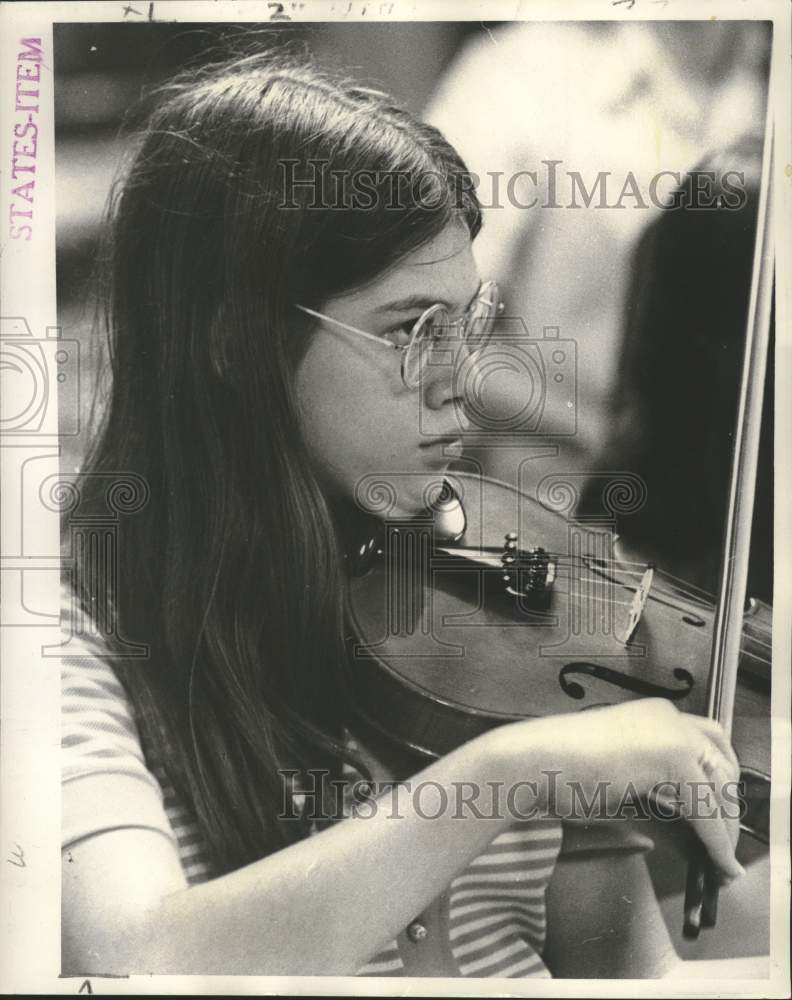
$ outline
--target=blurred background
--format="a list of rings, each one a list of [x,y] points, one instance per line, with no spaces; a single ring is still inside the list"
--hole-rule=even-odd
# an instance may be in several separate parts
[[[442,73],[466,39],[485,30],[478,22],[300,24],[283,22],[270,25],[164,24],[61,24],[55,26],[55,106],[57,165],[58,294],[62,320],[73,323],[86,295],[104,205],[124,149],[117,135],[123,117],[145,89],[156,85],[208,51],[258,31],[266,43],[303,40],[320,64],[382,87],[417,114],[423,111]]]
[[[99,355],[91,333],[93,268],[104,207],[125,148],[118,134],[122,118],[143,92],[189,63],[261,31],[268,44],[301,39],[319,63],[389,91],[411,111],[438,124],[479,178],[486,223],[475,248],[483,276],[500,280],[509,316],[521,318],[538,342],[548,326],[575,347],[574,432],[569,433],[567,402],[547,381],[532,431],[468,450],[484,471],[534,494],[554,476],[575,484],[579,512],[602,513],[603,484],[620,471],[642,479],[647,500],[618,526],[630,551],[706,588],[715,589],[752,256],[764,122],[770,30],[765,22],[507,23],[462,22],[214,24],[61,24],[55,26],[58,307],[63,336],[80,340],[84,429]],[[742,171],[746,196],[741,210],[663,212],[647,195],[659,172]],[[756,596],[770,598],[772,565],[771,398],[768,393],[751,586]],[[491,175],[536,171],[540,185],[515,196],[548,195],[546,161],[559,161],[558,208],[521,208],[492,186]],[[590,191],[600,171],[610,177],[609,202],[616,200],[629,173],[647,204],[628,196],[619,209],[579,203],[569,209],[568,173],[575,171]],[[64,440],[63,468],[76,469],[86,445],[85,433]]]

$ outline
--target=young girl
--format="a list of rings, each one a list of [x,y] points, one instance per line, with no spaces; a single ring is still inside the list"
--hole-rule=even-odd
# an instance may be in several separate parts
[[[114,626],[64,661],[63,972],[545,976],[545,898],[561,843],[562,790],[551,802],[540,777],[551,770],[586,790],[606,779],[617,796],[630,785],[645,794],[658,781],[729,781],[737,776],[735,756],[718,727],[657,700],[505,725],[478,737],[412,775],[395,774],[387,752],[359,731],[344,684],[346,557],[358,523],[357,486],[370,472],[391,483],[399,515],[421,511],[427,486],[460,454],[459,397],[450,367],[425,364],[433,337],[471,366],[497,309],[497,287],[478,273],[471,248],[481,217],[462,162],[438,131],[415,121],[380,93],[331,81],[299,61],[258,55],[186,75],[164,89],[151,114],[113,210],[109,311],[113,381],[101,432],[81,481],[84,503],[110,478],[132,472],[146,482],[147,504],[124,520],[115,575],[88,561],[74,568],[73,602],[83,615],[110,606]],[[420,802],[398,783],[380,808],[342,818],[304,807],[329,798],[306,793],[307,772],[323,769],[335,777],[410,778],[428,791]],[[689,817],[724,877],[740,874],[725,819]],[[504,789],[495,817],[458,809],[450,792],[460,786]],[[576,900],[561,895],[557,927],[574,937]],[[125,655],[134,643],[146,645],[145,659]]]

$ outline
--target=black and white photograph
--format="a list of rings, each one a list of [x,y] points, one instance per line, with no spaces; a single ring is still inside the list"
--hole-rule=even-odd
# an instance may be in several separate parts
[[[781,2],[646,0],[508,5],[498,3],[160,2],[3,3],[2,121],[2,679],[0,992],[21,993],[541,996],[789,996],[790,587],[790,6]]]

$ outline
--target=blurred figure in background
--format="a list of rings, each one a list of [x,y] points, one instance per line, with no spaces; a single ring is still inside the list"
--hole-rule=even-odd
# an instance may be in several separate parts
[[[552,410],[544,414],[539,433],[515,439],[516,448],[492,448],[476,453],[488,474],[520,485],[530,492],[547,473],[571,473],[580,492],[588,472],[621,468],[612,446],[620,366],[636,248],[651,224],[667,213],[663,209],[682,178],[711,150],[763,131],[768,31],[762,23],[706,21],[659,23],[520,23],[497,29],[467,45],[435,93],[426,114],[460,150],[471,170],[479,177],[485,219],[477,250],[482,271],[500,276],[508,315],[523,318],[532,337],[540,337],[545,326],[559,327],[560,337],[577,342],[576,433],[562,438]],[[725,166],[740,171],[743,159]]]
[[[640,509],[619,521],[623,557],[657,562],[667,571],[710,591],[717,590],[755,237],[769,61],[769,30],[761,22],[511,24],[468,44],[434,95],[426,116],[446,133],[479,179],[485,220],[476,250],[482,271],[499,276],[508,315],[524,319],[531,338],[541,339],[545,328],[559,327],[559,338],[577,342],[576,432],[569,436],[564,405],[547,377],[546,407],[537,433],[511,434],[511,445],[483,445],[472,452],[486,473],[535,494],[545,475],[566,479],[576,488],[578,517],[603,516],[603,486],[624,470],[647,488]],[[749,595],[769,602],[772,594],[772,349],[764,410],[748,588]],[[679,954],[690,954],[677,926],[686,869],[665,844],[648,855],[654,885]],[[662,209],[701,176],[712,211]],[[745,932],[740,918],[719,930],[718,947],[727,955]],[[752,870],[751,899],[767,898],[769,872],[759,864]],[[741,199],[736,203],[721,181],[732,170],[740,176]]]
[[[637,246],[626,314],[624,345],[619,357],[613,405],[613,436],[604,455],[609,469],[625,468],[641,476],[647,486],[646,503],[630,517],[623,541],[647,560],[661,562],[669,571],[713,593],[718,588],[722,546],[750,291],[761,174],[762,142],[748,141],[706,158],[693,173],[723,176],[725,163],[738,164],[745,178],[745,203],[738,211],[723,207],[707,212],[666,212],[649,227]],[[749,595],[772,603],[772,513],[773,353],[771,348],[768,361],[753,524]],[[594,513],[601,502],[593,480],[581,507]],[[724,199],[724,191],[716,183],[714,193]]]

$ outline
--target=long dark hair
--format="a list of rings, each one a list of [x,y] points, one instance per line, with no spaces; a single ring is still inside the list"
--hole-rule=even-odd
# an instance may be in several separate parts
[[[349,758],[343,742],[343,579],[335,519],[310,466],[296,417],[291,378],[309,334],[293,304],[317,305],[332,294],[362,286],[459,218],[474,237],[480,225],[479,207],[462,161],[436,129],[417,122],[382,94],[319,74],[304,57],[266,52],[184,73],[159,91],[110,212],[106,321],[113,387],[82,486],[89,492],[92,475],[132,471],[146,478],[151,495],[145,510],[126,521],[120,543],[118,578],[99,582],[115,610],[118,634],[150,646],[146,664],[116,661],[145,733],[167,732],[167,776],[190,804],[220,872],[235,869],[305,834],[304,825],[276,821],[284,790],[278,769],[317,767]],[[90,608],[97,584],[78,570],[75,590],[84,608]],[[369,196],[355,200],[345,182],[363,176]]]

